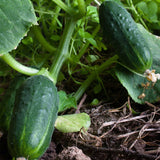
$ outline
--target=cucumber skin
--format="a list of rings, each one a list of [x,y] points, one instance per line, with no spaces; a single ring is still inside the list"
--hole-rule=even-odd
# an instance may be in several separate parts
[[[137,25],[131,16],[127,11],[127,10],[120,5],[115,2],[111,1],[106,1],[101,4],[101,5],[99,9],[99,14],[101,29],[102,27],[103,33],[104,39],[105,39],[110,42],[114,45],[117,51],[115,52],[118,54],[120,63],[130,69],[134,71],[139,73],[143,73],[152,66],[152,55],[150,50],[145,40],[139,30]]]
[[[9,87],[6,92],[6,94],[5,94],[1,104],[0,105],[0,130],[5,133],[9,132],[8,131],[11,118],[12,113],[13,111],[15,99],[16,93],[18,89],[25,80],[26,78],[26,76],[16,76],[11,82],[9,85]]]
[[[12,157],[24,157],[30,160],[37,159],[42,156],[48,147],[50,143],[53,131],[54,131],[54,124],[56,120],[58,111],[58,99],[57,90],[52,81],[46,77],[41,75],[37,75],[26,79],[22,86],[19,89],[16,95],[15,105],[11,120],[10,127],[8,133],[8,146],[10,153]]]

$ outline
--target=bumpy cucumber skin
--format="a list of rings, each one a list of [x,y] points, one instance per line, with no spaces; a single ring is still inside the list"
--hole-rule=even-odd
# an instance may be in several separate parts
[[[9,128],[10,121],[14,106],[15,98],[18,87],[19,88],[26,78],[25,76],[16,76],[10,84],[9,88],[8,88],[4,97],[1,104],[0,105],[0,130],[5,133],[7,133],[7,132]]]
[[[106,1],[101,4],[99,11],[100,24],[103,31],[104,39],[105,39],[110,42],[114,45],[117,51],[118,57],[119,55],[119,60],[123,65],[136,72],[140,73],[144,73],[146,69],[150,68],[152,64],[152,55],[150,50],[145,40],[139,30],[136,23],[135,22],[131,16],[127,11],[127,10],[115,2],[111,1]]]
[[[48,147],[50,143],[52,135],[54,128],[54,124],[56,120],[58,111],[58,99],[57,90],[52,81],[46,77],[41,75],[37,75],[26,79],[25,81],[19,89],[16,95],[15,105],[11,120],[10,127],[8,133],[8,146],[10,153],[12,157],[24,157],[30,160],[35,159],[41,157]]]

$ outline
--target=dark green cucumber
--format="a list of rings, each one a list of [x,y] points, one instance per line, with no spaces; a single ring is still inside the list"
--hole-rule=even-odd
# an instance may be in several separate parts
[[[56,120],[57,116],[58,108],[58,99],[57,90],[52,81],[46,77],[41,75],[38,75],[27,78],[19,89],[16,95],[15,105],[11,120],[10,127],[8,133],[8,146],[10,153],[12,157],[24,157],[29,160],[36,159],[43,155],[43,154],[49,146],[54,128],[54,124]]]
[[[27,78],[24,76],[16,76],[13,80],[9,85],[9,88],[7,90],[5,95],[4,96],[0,105],[0,130],[5,133],[8,131],[9,126],[12,113],[14,107],[14,103],[17,90],[24,81]]]
[[[144,73],[146,69],[150,68],[152,64],[152,55],[150,50],[144,38],[140,32],[137,26],[137,25],[131,16],[125,8],[115,2],[111,1],[106,1],[101,4],[101,5],[99,9],[99,14],[101,29],[102,27],[103,33],[104,39],[105,39],[111,43],[116,49],[116,53],[118,54],[121,64],[134,71],[140,73]]]

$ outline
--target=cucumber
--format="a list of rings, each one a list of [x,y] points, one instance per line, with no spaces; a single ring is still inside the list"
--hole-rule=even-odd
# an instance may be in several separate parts
[[[50,143],[53,131],[54,131],[54,124],[56,120],[58,111],[58,97],[57,90],[52,81],[46,77],[41,75],[36,75],[26,79],[25,81],[19,89],[16,95],[15,105],[12,116],[7,138],[9,151],[12,157],[18,158],[23,157],[29,160],[36,159],[40,158],[48,147]]]
[[[24,76],[16,76],[11,82],[9,85],[9,88],[7,90],[5,95],[4,96],[0,105],[0,129],[3,133],[7,133],[7,132],[9,128],[10,121],[12,113],[14,107],[14,103],[17,90],[24,81],[27,78]]]
[[[101,5],[99,9],[99,14],[100,24],[103,31],[103,36],[107,43],[110,42],[112,43],[110,44],[116,48],[116,53],[119,57],[119,61],[122,65],[131,70],[138,73],[143,73],[152,66],[152,55],[147,43],[142,35],[139,30],[137,25],[131,16],[126,9],[117,3],[113,1],[104,1]]]

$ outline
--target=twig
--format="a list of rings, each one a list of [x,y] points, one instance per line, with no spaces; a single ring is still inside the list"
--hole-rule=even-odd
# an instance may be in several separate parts
[[[117,154],[117,155],[122,154],[129,158],[133,158],[136,159],[134,158],[140,159],[144,158],[146,160],[153,160],[157,158],[157,156],[150,155],[146,154],[142,154],[135,151],[130,150],[126,149],[116,149],[101,147],[96,147],[91,145],[85,144],[79,141],[78,142],[79,144],[83,146],[83,148],[86,147],[88,149],[89,148],[93,150],[95,151],[93,152],[102,152],[108,154],[108,153],[112,153]]]
[[[98,129],[98,133],[101,133],[102,128],[106,127],[111,125],[118,124],[126,122],[133,121],[139,119],[145,118],[151,115],[149,114],[145,115],[143,115],[129,118],[125,119],[123,119],[120,121],[121,120],[117,121],[112,121],[103,123],[101,127]]]
[[[154,160],[160,160],[160,156],[159,156]]]
[[[145,151],[145,154],[156,154],[160,153],[160,146],[157,150],[153,150]]]
[[[81,100],[78,106],[76,111],[74,112],[76,113],[80,113],[80,109],[82,106],[82,105],[86,99],[87,95],[85,93]]]
[[[130,97],[128,97],[128,106],[130,113],[129,115],[132,115],[132,110],[130,101]]]
[[[147,101],[145,101],[145,105],[146,104],[150,107],[155,108],[153,109],[157,108],[158,108],[158,107],[152,104]]]
[[[0,139],[3,135],[3,132],[0,131]]]
[[[107,111],[111,113],[111,112],[115,113],[113,112],[120,112],[121,110],[120,109],[124,108],[128,103],[129,102],[125,102],[122,106],[118,108],[110,109]]]
[[[147,121],[146,123],[139,132],[139,134],[136,139],[129,148],[129,149],[133,149],[131,148],[134,147],[134,146],[137,142],[138,140],[144,138],[142,137],[149,127],[153,124],[153,120],[154,120],[156,114],[159,110],[156,111],[155,108],[156,110],[155,106],[154,109],[155,111],[150,114],[151,115],[149,120],[147,124]]]
[[[104,105],[100,105],[98,108],[93,111],[90,115],[92,115],[97,112],[99,112],[99,111],[103,106]]]
[[[99,1],[98,0],[94,0],[97,5],[100,6],[101,5]]]
[[[116,138],[120,139],[126,137],[128,137],[139,132],[140,131],[135,131],[121,135],[118,135]]]
[[[83,132],[80,131],[79,135],[81,139],[85,142],[95,142],[95,146],[98,147],[102,146],[102,141],[100,137],[93,135],[84,130],[84,128],[82,128],[82,130]],[[83,135],[87,136],[88,139],[88,137],[91,138],[96,139],[94,140],[89,140],[91,139],[87,140],[83,137]],[[83,134],[82,135],[82,133],[83,133]]]
[[[143,133],[144,133],[146,128],[148,128],[148,125],[144,125],[140,131],[139,130],[139,134],[136,139],[131,145],[129,148],[131,150],[137,142],[138,140],[142,138]]]

